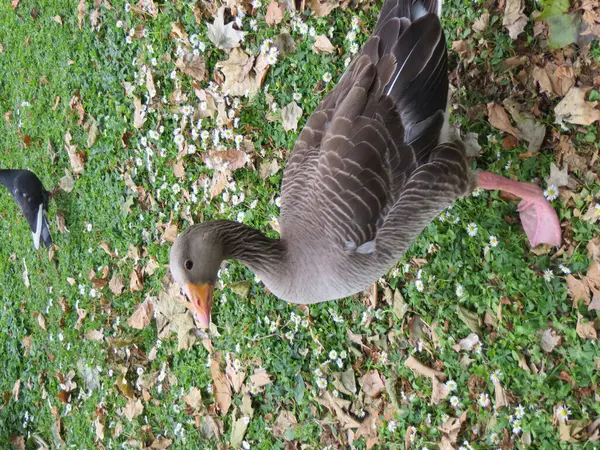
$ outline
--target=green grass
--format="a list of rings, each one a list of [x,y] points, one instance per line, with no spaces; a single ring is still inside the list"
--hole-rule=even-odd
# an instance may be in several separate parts
[[[177,85],[171,77],[177,44],[170,39],[171,22],[178,22],[207,45],[205,54],[209,76],[227,53],[213,47],[188,4],[166,2],[155,19],[136,16],[116,0],[110,9],[100,8],[99,31],[90,29],[89,9],[80,32],[75,2],[22,0],[14,10],[7,1],[0,4],[0,113],[10,120],[0,120],[0,167],[30,167],[50,189],[71,167],[63,140],[68,130],[75,146],[86,154],[85,168],[71,193],[60,192],[50,204],[55,249],[53,258],[32,248],[29,227],[6,191],[0,193],[0,357],[3,361],[0,382],[0,441],[4,449],[12,436],[24,436],[27,448],[84,448],[145,448],[159,435],[174,440],[170,448],[215,448],[229,441],[234,416],[215,413],[207,351],[198,340],[189,350],[178,351],[174,334],[162,338],[154,360],[147,359],[159,339],[155,321],[141,331],[127,326],[127,320],[147,295],[157,296],[166,275],[170,244],[161,238],[172,211],[180,230],[188,225],[184,216],[234,219],[243,211],[245,222],[276,236],[268,223],[280,213],[274,201],[279,195],[282,171],[265,179],[248,166],[235,172],[228,202],[220,196],[204,201],[201,180],[213,176],[202,160],[203,149],[184,157],[186,178],[176,179],[172,166],[179,152],[172,136],[179,123],[160,98],[169,96]],[[456,447],[466,440],[475,448],[497,448],[490,439],[494,434],[504,441],[501,448],[521,448],[523,433],[530,434],[533,448],[594,448],[593,444],[562,442],[552,409],[565,404],[574,419],[597,419],[600,409],[597,399],[599,357],[597,341],[581,339],[575,331],[578,313],[591,322],[598,316],[584,306],[573,309],[559,263],[584,274],[590,262],[585,245],[597,234],[597,226],[574,215],[574,208],[557,200],[553,203],[572,231],[571,253],[534,255],[518,223],[510,225],[504,217],[515,217],[515,202],[506,203],[496,192],[459,200],[445,219],[432,222],[392,273],[382,281],[378,306],[371,311],[359,297],[311,306],[309,327],[295,326],[291,314],[307,317],[307,312],[270,296],[245,267],[233,261],[221,274],[224,285],[246,280],[252,283],[249,295],[242,299],[228,287],[217,292],[213,316],[219,335],[211,337],[213,348],[238,360],[249,374],[262,365],[274,380],[251,399],[254,412],[244,439],[254,448],[290,448],[281,434],[273,432],[274,422],[284,409],[293,413],[299,424],[285,435],[300,448],[345,447],[349,439],[337,416],[319,404],[316,369],[320,369],[332,392],[335,372],[351,369],[357,380],[368,370],[377,370],[388,382],[377,408],[365,393],[339,396],[352,402],[350,414],[377,409],[378,448],[403,448],[408,426],[416,427],[415,448],[437,448],[443,417],[468,412]],[[258,31],[251,31],[246,17],[244,47],[258,55],[261,43],[288,28],[297,43],[295,53],[279,57],[254,100],[240,99],[240,127],[232,131],[252,141],[255,165],[275,158],[282,167],[298,134],[284,131],[280,121],[264,121],[273,100],[280,108],[290,102],[295,91],[302,94],[300,127],[343,72],[350,43],[344,39],[355,14],[363,21],[356,41],[362,45],[375,24],[378,6],[333,11],[327,18],[313,18],[307,9],[300,17],[320,35],[334,28],[332,43],[343,52],[325,55],[312,52],[312,40],[292,29],[289,13],[277,27],[265,25],[266,4],[257,13]],[[512,95],[530,107],[538,94],[511,86],[491,90],[478,85],[456,93],[454,102],[462,105],[453,120],[478,135],[484,153],[472,165],[526,181],[545,178],[555,157],[552,148],[524,160],[525,143],[507,151],[481,112],[470,120],[465,113],[469,108]],[[492,43],[472,63],[480,72],[501,71],[501,61],[516,54],[540,51],[530,23],[519,48],[504,31],[499,11],[492,11],[491,27],[483,35]],[[410,354],[456,381],[457,410],[446,400],[437,406],[430,405],[431,379],[417,376],[403,365]],[[151,66],[157,90],[155,109],[141,130],[133,128],[134,100],[126,95],[123,82],[133,83],[137,97],[144,98],[148,92],[135,81],[140,64]],[[445,5],[444,23],[448,40],[476,40],[469,27],[481,12],[472,2],[454,0]],[[456,352],[451,346],[472,332],[457,312],[458,308],[497,319],[482,327],[480,351]],[[560,129],[549,108],[540,119],[561,134],[570,134],[578,151],[585,156],[598,151],[595,127]],[[123,412],[128,400],[114,384],[120,374],[132,385],[142,381],[150,400],[142,397],[143,413],[129,421]],[[107,287],[95,291],[87,276],[91,268],[100,276],[103,266],[124,277],[126,290],[115,296]],[[99,140],[87,149],[87,134],[68,104],[73,95],[81,99],[87,120],[98,122]],[[497,412],[478,404],[480,394],[488,394],[494,406],[494,387],[489,377],[498,371],[509,403]],[[409,309],[400,321],[381,293],[387,284],[402,293]],[[130,272],[144,268],[152,258],[159,263],[155,273],[144,277],[143,291],[129,292]],[[540,349],[540,331],[551,328],[563,338],[551,354]],[[76,386],[67,405],[58,398],[61,380],[74,369]],[[576,206],[583,213],[600,189],[597,181],[575,189],[584,193]],[[197,105],[191,78],[179,72],[176,77],[189,105]],[[223,432],[219,439],[197,428],[207,415],[219,421]],[[202,391],[202,404],[196,413],[181,398],[195,386]],[[160,125],[165,128],[158,142],[148,139],[152,153],[147,155],[139,140]],[[147,209],[140,193],[127,187],[124,173],[157,201]],[[513,434],[510,418],[519,404],[525,407],[521,433]],[[144,24],[148,36],[126,44],[126,30]],[[340,369],[327,357],[331,350],[348,353]],[[420,321],[433,325],[435,336],[415,332]],[[347,329],[362,336],[365,348],[349,341]],[[95,419],[106,426],[104,440],[96,440]],[[102,342],[86,338],[90,330],[103,330]],[[68,232],[58,232],[56,214],[63,215]],[[478,233],[470,238],[465,229],[470,222],[477,223]],[[240,410],[244,395],[233,394],[233,409]],[[119,255],[111,258],[99,245],[103,241]],[[139,261],[127,255],[131,245],[140,249]],[[79,329],[77,308],[88,311]],[[246,198],[236,206],[230,198],[244,192]],[[30,288],[23,283],[24,262],[29,272]],[[263,318],[280,322],[273,333]],[[189,193],[197,186],[196,202],[173,185]],[[334,75],[331,84],[321,82],[324,72]],[[205,118],[202,126],[212,131],[217,125]],[[367,446],[363,437],[353,442],[356,449]],[[490,235],[498,238],[498,247],[489,248]],[[523,359],[539,373],[519,367]],[[555,277],[545,281],[543,272],[551,269]],[[20,379],[18,399],[10,393]],[[39,325],[38,314],[45,318],[46,331]],[[598,45],[592,47],[592,58],[598,59]],[[462,285],[465,294],[457,298],[457,285]],[[31,337],[31,348],[26,352],[25,337]],[[426,260],[419,273],[416,258]],[[294,330],[293,342],[283,335]],[[124,132],[132,134],[123,146]],[[424,290],[416,290],[419,276]],[[31,136],[26,148],[23,135]]]

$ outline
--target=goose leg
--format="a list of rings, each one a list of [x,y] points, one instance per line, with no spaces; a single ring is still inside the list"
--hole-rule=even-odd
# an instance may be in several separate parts
[[[541,243],[560,246],[562,240],[560,222],[556,212],[553,208],[548,200],[544,197],[543,192],[540,187],[531,183],[518,182],[489,172],[478,172],[478,187],[488,190],[501,190],[519,197],[523,200],[518,204],[518,209],[523,227],[531,245],[534,247]]]

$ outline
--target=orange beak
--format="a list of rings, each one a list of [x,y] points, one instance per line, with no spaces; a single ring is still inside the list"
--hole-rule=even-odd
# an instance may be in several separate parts
[[[209,284],[196,285],[192,283],[188,283],[183,286],[184,292],[191,304],[189,308],[198,313],[200,324],[202,328],[209,328],[210,320],[210,313],[213,301],[213,292],[214,286]]]

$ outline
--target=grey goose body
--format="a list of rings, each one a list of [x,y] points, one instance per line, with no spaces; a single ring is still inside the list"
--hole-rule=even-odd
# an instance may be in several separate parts
[[[484,188],[495,189],[498,181],[493,174],[482,177],[468,168],[464,147],[458,142],[446,142],[448,84],[446,43],[439,19],[440,3],[430,0],[386,0],[373,34],[333,89],[325,97],[306,123],[288,160],[283,179],[281,200],[280,239],[270,239],[257,230],[236,222],[216,221],[193,225],[180,235],[171,249],[170,266],[174,280],[181,285],[204,327],[209,325],[213,286],[223,259],[238,259],[257,274],[272,293],[286,301],[305,304],[342,298],[363,290],[390,270],[428,223],[458,198],[468,193],[479,183]],[[539,193],[533,189],[526,208],[539,223]],[[506,188],[519,196],[521,183],[502,179]],[[557,215],[546,203],[543,212]]]

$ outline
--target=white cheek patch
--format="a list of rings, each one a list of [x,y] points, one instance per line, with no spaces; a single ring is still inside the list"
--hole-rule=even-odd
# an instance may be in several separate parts
[[[39,207],[37,216],[36,221],[36,229],[34,233],[32,233],[34,244],[35,249],[38,250],[39,248],[40,241],[43,222],[43,202]]]

